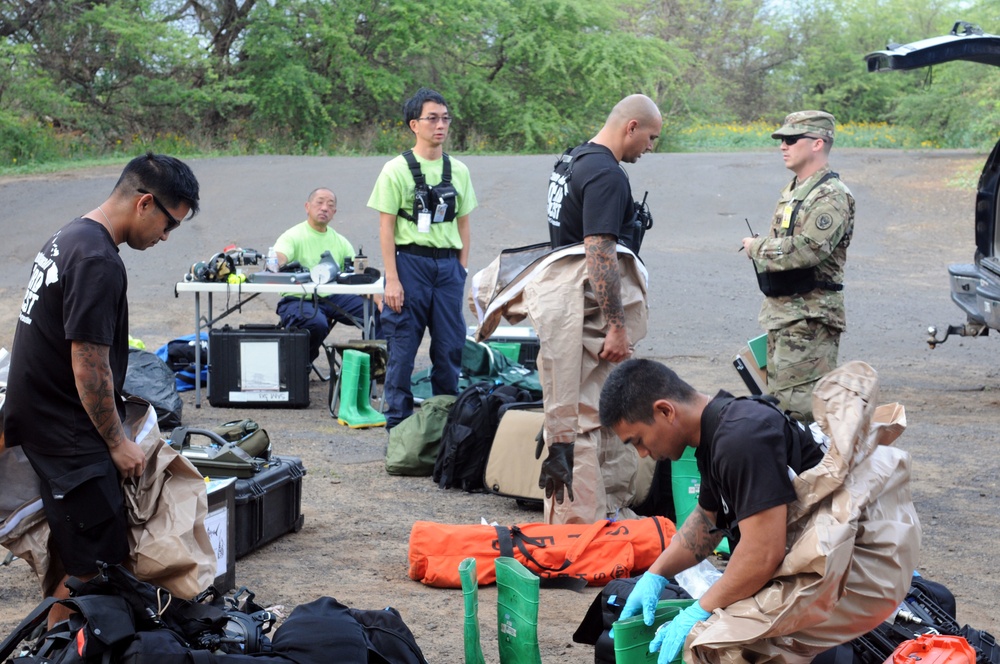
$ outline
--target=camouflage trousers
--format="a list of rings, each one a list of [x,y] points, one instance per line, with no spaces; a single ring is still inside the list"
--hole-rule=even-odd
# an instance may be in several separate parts
[[[789,412],[797,419],[804,422],[812,422],[812,394],[815,383],[824,375],[836,367],[841,332],[815,319],[804,319],[767,333],[767,378],[768,392],[779,399],[781,407]]]

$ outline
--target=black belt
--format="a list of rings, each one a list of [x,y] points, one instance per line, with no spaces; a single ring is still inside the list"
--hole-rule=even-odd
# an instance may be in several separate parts
[[[396,245],[397,251],[419,256],[437,259],[457,257],[458,253],[458,249],[448,248],[435,248],[412,244],[405,245]]]

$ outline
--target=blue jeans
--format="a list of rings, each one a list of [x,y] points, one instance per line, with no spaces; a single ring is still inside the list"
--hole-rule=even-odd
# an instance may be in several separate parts
[[[426,329],[432,334],[429,352],[432,364],[431,381],[433,394],[457,395],[462,356],[466,335],[466,326],[463,311],[463,296],[467,270],[462,267],[457,257],[431,258],[396,252],[397,273],[404,290],[404,305],[398,314],[385,305],[381,315],[382,329],[387,342],[388,362],[385,386],[385,415],[390,429],[414,412],[411,380],[416,355]]]
[[[285,327],[304,329],[309,332],[309,344],[310,362],[318,358],[320,345],[329,333],[333,321],[351,325],[361,324],[363,320],[364,298],[357,295],[333,295],[314,298],[308,297],[286,296],[279,301],[276,311]],[[382,338],[382,333],[377,308],[374,312],[375,328],[375,338]]]

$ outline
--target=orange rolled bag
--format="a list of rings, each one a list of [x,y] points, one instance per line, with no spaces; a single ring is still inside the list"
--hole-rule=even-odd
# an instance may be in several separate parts
[[[423,521],[414,522],[409,543],[409,577],[430,586],[444,588],[461,588],[458,566],[467,557],[475,557],[479,586],[495,583],[495,559],[500,556],[514,557],[532,572],[542,578],[575,581],[593,586],[602,586],[614,579],[632,576],[646,570],[667,546],[676,531],[674,523],[665,517],[614,521],[604,520],[590,524],[522,524],[509,527],[484,525],[454,525]]]

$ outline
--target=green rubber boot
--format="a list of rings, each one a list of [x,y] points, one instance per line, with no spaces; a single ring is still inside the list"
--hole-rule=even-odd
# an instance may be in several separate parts
[[[386,421],[384,415],[371,406],[371,387],[372,383],[371,372],[371,363],[372,359],[370,354],[362,352],[363,357],[361,361],[358,385],[357,404],[359,414],[366,422],[368,427],[386,426]]]
[[[539,578],[533,574],[518,561],[510,557],[498,557],[495,561],[498,591],[497,607],[498,617],[498,639],[500,664],[541,664],[537,632],[539,600]]]
[[[478,616],[478,581],[476,569],[476,558],[470,557],[462,561],[458,567],[463,591],[465,615],[464,620],[464,634],[465,664],[485,664],[480,639],[480,628]]]
[[[684,609],[694,603],[694,599],[683,599],[681,600],[660,600],[655,611],[654,622],[652,626],[645,625],[642,614],[623,620],[616,621],[613,625],[615,661],[618,664],[654,664],[658,661],[659,653],[649,653],[649,646],[658,628],[663,624],[671,620]],[[682,652],[679,652],[670,664],[682,664]]]
[[[352,422],[360,420],[357,410],[357,390],[360,368],[360,352],[351,350],[345,350],[342,355],[340,382],[340,399],[337,417],[339,423],[350,426]]]
[[[368,354],[360,351],[348,349],[343,352],[338,423],[354,428],[385,426],[386,420],[382,414],[372,408],[370,404],[370,358]]]

